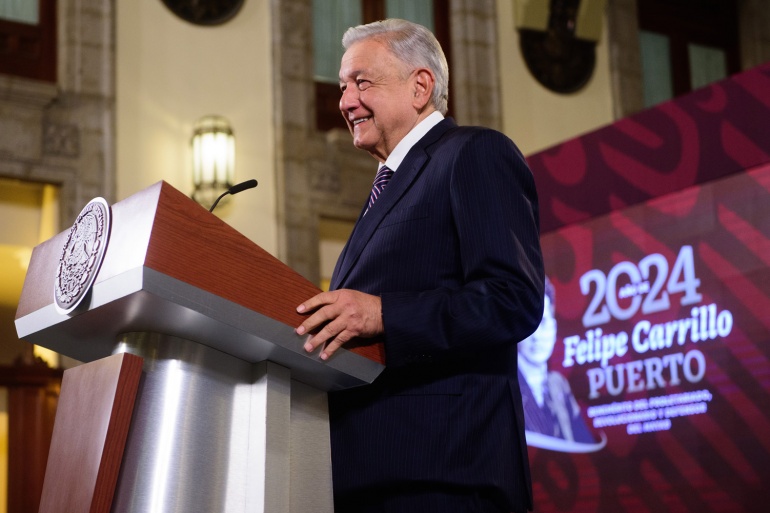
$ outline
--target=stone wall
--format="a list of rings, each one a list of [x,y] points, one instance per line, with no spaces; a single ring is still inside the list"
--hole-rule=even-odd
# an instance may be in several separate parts
[[[55,84],[4,75],[0,75],[0,176],[60,185],[61,229],[70,226],[83,206],[95,196],[102,196],[112,203],[114,199],[114,94],[113,2],[109,0],[59,0],[58,5],[58,19],[57,80]]]

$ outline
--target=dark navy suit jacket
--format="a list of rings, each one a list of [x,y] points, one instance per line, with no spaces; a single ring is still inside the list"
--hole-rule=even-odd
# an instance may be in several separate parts
[[[427,488],[482,490],[504,508],[520,512],[532,506],[521,397],[517,376],[517,343],[533,332],[542,318],[544,278],[539,238],[537,198],[533,178],[521,153],[506,136],[490,129],[458,126],[447,118],[430,130],[409,152],[370,211],[360,217],[335,269],[330,288],[349,288],[381,296],[387,369],[371,386],[329,394],[335,500],[372,493],[411,489],[418,483]]]

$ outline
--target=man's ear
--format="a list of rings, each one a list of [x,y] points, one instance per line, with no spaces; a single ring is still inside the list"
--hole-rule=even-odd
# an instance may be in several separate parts
[[[426,68],[420,68],[414,71],[413,90],[414,94],[413,101],[413,106],[420,111],[424,109],[426,105],[430,102],[435,83],[435,77],[432,72],[432,71]]]

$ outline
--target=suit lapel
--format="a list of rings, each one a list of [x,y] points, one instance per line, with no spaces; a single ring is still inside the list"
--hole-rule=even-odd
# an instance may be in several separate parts
[[[346,279],[379,225],[397,204],[426,166],[430,159],[430,155],[427,149],[434,143],[449,129],[457,125],[451,118],[447,118],[435,126],[417,143],[412,147],[383,192],[369,211],[364,215],[360,216],[348,241],[339,258],[332,278],[331,285],[332,290],[343,287]]]

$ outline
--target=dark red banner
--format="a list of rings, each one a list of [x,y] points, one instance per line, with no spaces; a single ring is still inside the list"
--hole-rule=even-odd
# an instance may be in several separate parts
[[[544,233],[572,223],[579,222],[693,186],[738,173],[770,161],[770,63],[768,63],[622,120],[528,157],[528,161],[534,173],[541,200],[541,226]]]
[[[725,176],[544,234],[542,244],[552,291],[548,300],[554,307],[532,339],[521,343],[519,358],[535,493],[535,511],[764,512],[770,483],[770,163],[741,172],[732,149],[710,154],[702,142],[699,152],[717,159],[708,173]],[[770,137],[770,130],[739,129],[742,118],[723,105],[724,121],[710,128],[743,142]],[[620,204],[631,201],[623,187],[609,196]],[[617,142],[604,148],[605,157],[618,148]],[[756,72],[766,81],[769,68]],[[644,194],[657,195],[653,184]],[[698,172],[688,179],[701,182]],[[719,173],[719,164],[729,168]]]

